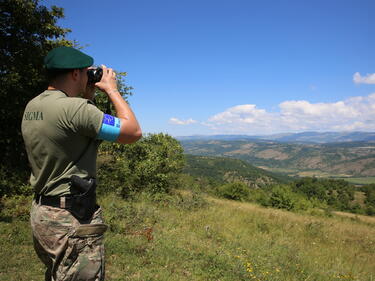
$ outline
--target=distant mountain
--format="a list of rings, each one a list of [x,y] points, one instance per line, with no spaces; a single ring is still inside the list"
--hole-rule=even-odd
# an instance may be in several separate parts
[[[180,136],[175,138],[181,141],[198,140],[245,140],[250,140],[257,141],[261,140],[261,137],[259,136],[239,135],[195,135],[191,136]]]
[[[238,159],[219,157],[186,155],[186,164],[184,172],[195,177],[205,178],[212,182],[219,184],[236,181],[244,182],[251,187],[262,187],[262,186],[274,183],[280,183],[289,181],[290,179],[284,176],[274,174],[268,171],[256,167],[244,161]]]
[[[281,135],[265,136],[261,138],[271,140],[282,142],[289,142],[310,143],[322,143],[345,142],[356,142],[371,141],[375,141],[375,132],[326,132],[322,133],[316,132],[305,132],[301,133],[297,133],[285,135]]]
[[[358,142],[367,141],[365,142],[374,141],[375,143],[375,132],[303,132],[301,133],[289,133],[269,135],[258,136],[242,135],[205,135],[187,136],[177,137],[177,139],[182,141],[195,140],[212,140],[235,141],[240,141],[244,140],[257,142],[270,141],[282,142],[299,143],[324,143],[347,142]]]
[[[321,144],[313,143],[308,144],[304,143],[290,143],[268,140],[255,141],[243,140],[185,140],[180,142],[184,148],[186,154],[190,154],[204,156],[214,156],[229,157],[243,160],[253,165],[270,171],[283,173],[288,175],[321,176],[358,176],[360,177],[375,176],[375,142],[343,142],[339,143],[335,142]]]

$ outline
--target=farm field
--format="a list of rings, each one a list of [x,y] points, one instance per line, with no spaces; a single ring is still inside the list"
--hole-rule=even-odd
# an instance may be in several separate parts
[[[345,178],[336,178],[339,179],[343,179],[351,183],[356,184],[362,185],[371,184],[375,184],[375,177],[359,177],[347,178],[343,177]]]

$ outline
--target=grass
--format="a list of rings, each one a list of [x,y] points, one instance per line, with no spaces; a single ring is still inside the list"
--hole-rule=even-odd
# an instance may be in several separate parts
[[[110,227],[106,235],[107,280],[237,280],[307,280],[311,281],[352,280],[370,281],[375,280],[375,224],[350,217],[298,214],[279,210],[263,208],[253,204],[218,199],[186,192],[180,192],[172,196],[161,196],[152,200],[144,196],[132,201],[124,201],[112,194],[100,199],[105,212],[106,220]],[[28,208],[28,204],[15,204],[11,202],[5,204],[0,223],[0,245],[3,253],[0,257],[0,280],[43,280],[43,268],[33,251],[28,220],[21,214]]]
[[[336,178],[338,179],[342,179],[354,184],[362,185],[373,184],[375,183],[375,177],[355,177],[347,178],[349,177],[345,177],[341,178]]]
[[[293,177],[309,177],[328,178],[332,178],[330,177],[341,179],[345,179],[345,180],[349,179],[350,175],[342,174],[334,174],[327,172],[319,170],[308,170],[298,169],[280,168],[276,168],[272,167],[272,168],[264,166],[258,166],[258,168],[261,168],[271,172],[276,173],[287,175]],[[360,179],[369,179],[367,178],[357,178]],[[375,177],[373,177],[372,180],[375,180]]]
[[[264,166],[256,166],[259,168],[272,172],[276,173],[283,174],[291,176],[296,176],[298,174],[299,170],[295,169],[281,168],[270,167]]]
[[[342,179],[351,183],[354,184],[360,185],[375,184],[375,177],[351,177],[350,175],[340,174],[334,174],[327,172],[316,170],[303,171],[295,169],[277,168],[271,168],[264,166],[258,166],[258,168],[261,168],[271,172],[288,175],[288,176],[297,177],[295,176],[302,177],[310,177],[327,178]]]

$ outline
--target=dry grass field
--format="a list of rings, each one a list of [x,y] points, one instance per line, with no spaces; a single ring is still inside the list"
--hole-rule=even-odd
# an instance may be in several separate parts
[[[280,210],[263,208],[253,204],[224,200],[186,192],[179,192],[172,196],[164,195],[152,200],[146,196],[130,201],[125,201],[112,194],[100,199],[105,211],[107,224],[111,227],[106,235],[107,280],[213,280],[217,281],[250,280],[299,280],[320,281],[347,280],[370,281],[375,279],[375,225],[372,217],[366,220],[338,215],[327,216],[318,212],[314,215],[293,213]],[[11,202],[5,202],[0,223],[0,246],[2,250],[0,257],[0,281],[43,280],[43,268],[33,251],[28,222],[24,212],[28,207],[27,199],[21,199],[23,208]]]

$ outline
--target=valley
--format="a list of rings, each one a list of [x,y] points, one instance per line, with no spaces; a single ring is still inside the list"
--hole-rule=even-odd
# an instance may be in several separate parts
[[[265,140],[180,140],[181,143],[184,148],[186,154],[205,156],[216,156],[234,158],[243,160],[255,166],[269,171],[294,177],[313,176],[317,177],[356,178],[367,178],[375,176],[375,142],[371,141],[328,143],[289,143]]]

